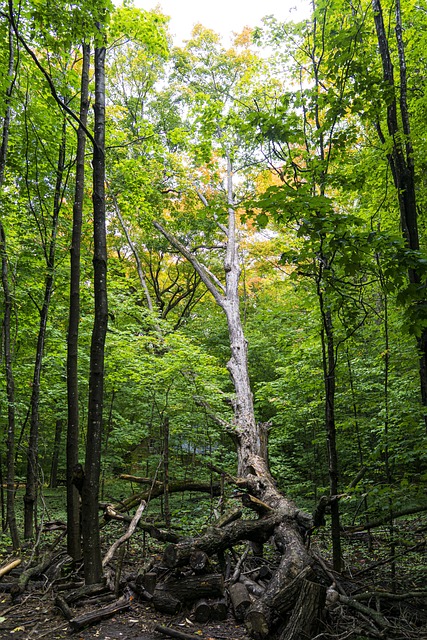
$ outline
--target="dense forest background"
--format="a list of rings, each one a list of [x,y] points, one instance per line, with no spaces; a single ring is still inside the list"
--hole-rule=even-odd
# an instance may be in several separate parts
[[[3,132],[0,162],[2,369],[0,396],[2,522],[4,534],[19,548],[25,503],[25,537],[31,537],[43,511],[42,488],[72,478],[73,464],[84,463],[94,443],[91,428],[100,426],[100,498],[110,480],[124,473],[158,479],[210,481],[213,467],[235,474],[237,454],[230,433],[234,390],[226,368],[230,347],[226,318],[205,284],[204,273],[221,288],[227,218],[231,203],[236,213],[241,270],[239,291],[256,417],[268,432],[270,468],[280,490],[310,512],[324,495],[334,498],[332,505],[347,526],[383,519],[393,548],[396,517],[425,510],[427,416],[426,91],[427,11],[413,0],[377,1],[318,0],[308,21],[282,24],[269,16],[255,29],[246,29],[226,48],[217,34],[199,24],[184,47],[173,47],[166,18],[160,11],[146,12],[129,4],[27,2],[19,5],[10,0],[0,12],[0,112]],[[94,415],[89,396],[97,285],[102,281],[109,305],[104,307],[105,339],[101,417]],[[102,113],[93,110],[100,54],[105,55],[105,140],[96,135]],[[165,514],[167,519],[205,522],[215,514],[181,502]],[[93,224],[100,220],[96,200],[104,189],[105,262]],[[91,179],[101,158],[106,175],[97,186]],[[24,501],[14,490],[17,479],[27,485]],[[106,285],[98,265],[107,265]]]

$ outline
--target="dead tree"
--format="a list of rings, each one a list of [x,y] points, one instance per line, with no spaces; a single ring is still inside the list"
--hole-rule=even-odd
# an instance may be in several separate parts
[[[225,285],[217,278],[196,258],[194,254],[158,222],[153,224],[192,265],[226,316],[229,333],[231,356],[227,365],[235,390],[233,423],[229,428],[237,444],[238,470],[237,484],[272,510],[273,516],[267,516],[273,525],[268,535],[273,534],[277,549],[283,553],[280,564],[263,595],[246,610],[245,621],[253,637],[264,638],[269,636],[273,617],[272,602],[276,594],[296,577],[312,560],[304,545],[301,529],[310,526],[310,519],[301,514],[294,503],[279,492],[269,470],[267,455],[266,437],[262,426],[256,422],[248,370],[247,346],[241,321],[238,289],[241,269],[239,262],[235,207],[233,195],[233,169],[231,159],[227,156],[227,188],[228,226],[219,225],[226,236],[226,246],[224,262]],[[181,562],[184,551],[178,543],[175,554],[169,550],[169,555],[176,558],[177,563]],[[302,607],[299,616],[312,615]],[[297,635],[287,635],[288,640]]]

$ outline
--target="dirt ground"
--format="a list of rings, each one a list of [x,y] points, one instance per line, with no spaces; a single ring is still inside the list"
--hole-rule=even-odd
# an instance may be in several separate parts
[[[155,625],[170,626],[174,629],[194,635],[202,640],[247,640],[244,626],[237,624],[231,615],[226,621],[204,624],[194,623],[191,618],[191,613],[187,612],[178,617],[163,616],[155,612],[150,605],[132,601],[130,610],[78,632],[72,632],[69,625],[55,606],[51,594],[42,595],[38,594],[26,594],[21,603],[11,607],[10,596],[6,594],[0,598],[0,640],[62,640],[66,639],[87,640],[161,640],[168,637],[153,630]],[[86,608],[79,608],[76,612],[77,616],[89,610]]]

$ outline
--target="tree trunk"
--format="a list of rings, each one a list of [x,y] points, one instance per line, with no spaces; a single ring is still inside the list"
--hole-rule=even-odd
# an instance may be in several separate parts
[[[64,117],[62,128],[62,137],[59,150],[51,227],[49,245],[44,247],[46,258],[46,272],[43,303],[40,312],[39,328],[33,377],[30,405],[30,430],[27,457],[26,491],[24,497],[24,537],[27,539],[33,537],[36,502],[37,498],[39,418],[40,385],[43,355],[50,302],[53,290],[57,230],[62,197],[66,142],[66,122]]]
[[[329,475],[331,522],[331,532],[333,556],[333,564],[335,571],[341,571],[341,544],[339,502],[337,498],[338,492],[338,457],[336,439],[335,412],[335,397],[336,381],[335,374],[336,360],[332,316],[330,310],[325,310],[324,305],[323,293],[319,292],[320,305],[322,318],[322,352],[325,392],[325,420],[327,440]]]
[[[1,273],[4,298],[3,336],[4,357],[6,378],[6,391],[8,407],[7,448],[6,458],[7,492],[7,504],[6,519],[11,535],[13,549],[17,550],[20,545],[15,513],[15,390],[11,350],[10,323],[13,304],[9,286],[8,269],[8,262],[6,246],[6,237],[3,225],[0,220]],[[11,25],[9,31],[9,61],[8,74],[10,83],[6,91],[6,111],[3,119],[2,140],[0,151],[0,190],[3,186],[6,164],[11,110],[10,101],[13,89],[14,59],[14,49]]]
[[[57,418],[56,423],[54,444],[53,451],[49,484],[49,488],[57,488],[58,484],[58,468],[59,456],[61,444],[61,440],[63,428],[63,422],[61,418]]]
[[[82,500],[83,554],[84,561],[85,583],[89,585],[102,581],[102,565],[100,547],[98,504],[100,471],[104,374],[104,349],[108,321],[106,232],[105,215],[105,47],[95,49],[95,140],[93,160],[93,202],[94,224],[94,283],[95,313],[91,345],[87,439],[85,469],[85,480],[83,485]]]
[[[304,569],[311,561],[296,521],[301,515],[295,504],[278,491],[268,468],[264,435],[260,425],[256,423],[248,371],[247,346],[241,321],[238,289],[240,270],[236,233],[233,197],[233,173],[231,159],[227,157],[227,194],[228,210],[227,243],[224,264],[226,287],[222,285],[197,259],[189,250],[157,222],[153,225],[189,260],[216,301],[226,314],[230,340],[231,357],[227,365],[235,388],[234,411],[234,424],[231,433],[237,443],[238,475],[237,484],[273,510],[273,515],[259,519],[258,524],[261,531],[268,523],[272,526],[264,541],[274,532],[275,545],[283,554],[279,567],[273,575],[265,592],[247,611],[248,626],[254,637],[264,638],[269,635],[273,615],[271,603],[274,595]],[[187,545],[176,545],[175,550],[166,550],[169,566],[176,566],[184,562],[191,554],[191,542]],[[235,537],[233,529],[215,529],[212,540],[218,539],[220,547],[224,544],[224,539],[219,540],[220,534],[229,536],[229,541]],[[240,539],[248,539],[249,530],[243,534],[242,523],[235,523]],[[256,629],[249,622],[255,610],[260,627]],[[205,536],[206,546],[210,545],[209,536]],[[254,539],[259,542],[259,535]],[[202,549],[208,552],[207,547]]]
[[[66,455],[67,459],[67,551],[74,560],[81,559],[80,508],[79,494],[73,482],[73,471],[79,460],[79,406],[78,383],[78,335],[80,316],[80,253],[82,218],[84,191],[85,157],[86,135],[84,129],[87,124],[87,118],[89,106],[88,92],[90,59],[90,45],[84,44],[82,48],[83,60],[81,83],[80,108],[80,120],[82,124],[78,127],[77,138],[75,192],[74,197],[72,239],[70,251],[70,297],[69,318],[67,340],[67,392],[68,414]]]
[[[12,307],[12,299],[10,294],[8,276],[6,244],[6,239],[3,226],[0,220],[0,245],[2,265],[2,281],[4,297],[3,339],[4,355],[6,374],[6,388],[8,407],[7,452],[6,456],[7,492],[7,509],[6,521],[10,531],[14,551],[19,549],[20,545],[15,513],[15,391],[14,378],[12,364],[10,330],[10,323]]]
[[[400,0],[396,0],[395,9],[396,24],[395,29],[397,43],[399,66],[399,88],[395,83],[394,70],[389,47],[387,32],[384,22],[382,8],[380,0],[372,0],[372,6],[379,50],[383,69],[383,77],[390,90],[390,99],[387,104],[387,128],[392,144],[392,148],[387,157],[397,194],[402,232],[407,246],[414,251],[418,251],[420,247],[419,242],[417,200],[416,196],[414,156],[411,137],[409,111],[407,103],[407,82],[405,52],[402,34],[402,24]],[[427,328],[424,327],[417,339],[417,344],[420,356],[419,367],[421,399],[424,410],[424,418],[427,428]],[[408,279],[411,284],[422,286],[422,277],[415,267],[409,267],[408,272]],[[387,141],[378,122],[376,128],[380,139],[383,144]],[[399,94],[399,101],[395,98]]]
[[[163,497],[164,501],[164,516],[166,527],[169,528],[171,523],[171,516],[169,500],[169,418],[165,417],[163,424],[164,436],[163,459],[163,467],[164,471],[163,475],[164,485],[164,493]]]

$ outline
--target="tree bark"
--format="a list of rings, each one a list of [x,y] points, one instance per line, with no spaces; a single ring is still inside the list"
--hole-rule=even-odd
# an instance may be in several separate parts
[[[322,321],[322,355],[325,391],[325,420],[327,440],[330,496],[331,524],[331,532],[334,570],[341,571],[341,542],[339,504],[339,500],[333,498],[338,495],[338,457],[336,439],[335,412],[335,403],[336,381],[335,373],[336,361],[332,316],[330,310],[325,310],[323,293],[320,288],[321,283],[318,281],[318,291]]]
[[[72,240],[70,250],[70,299],[67,342],[67,398],[68,416],[66,454],[67,462],[67,551],[74,560],[81,559],[80,506],[80,499],[79,494],[73,482],[73,471],[79,460],[79,405],[78,382],[78,336],[80,317],[80,252],[84,189],[86,135],[84,129],[87,125],[87,120],[89,105],[88,91],[89,83],[90,49],[89,44],[83,44],[82,49],[83,59],[81,81],[80,106],[80,122],[77,134],[76,170],[73,215]]]
[[[169,498],[169,426],[169,418],[165,416],[163,423],[163,471],[164,498],[163,507],[165,523],[167,528],[169,528],[171,524],[171,516]]]
[[[54,443],[53,448],[53,453],[52,457],[49,484],[49,488],[57,488],[58,484],[58,469],[59,457],[63,427],[63,422],[62,418],[57,418],[56,422]]]
[[[108,318],[107,285],[107,260],[105,214],[105,56],[106,52],[105,47],[95,49],[95,142],[93,160],[93,203],[94,225],[94,283],[95,313],[91,344],[87,437],[85,470],[85,478],[82,493],[83,556],[84,560],[85,582],[88,585],[102,581],[102,564],[100,548],[99,521],[98,513],[99,505],[99,489],[104,379],[104,352]]]
[[[279,640],[300,640],[303,638],[312,638],[316,635],[318,627],[320,623],[326,597],[326,588],[322,585],[307,581],[303,581],[302,588],[288,624]]]

